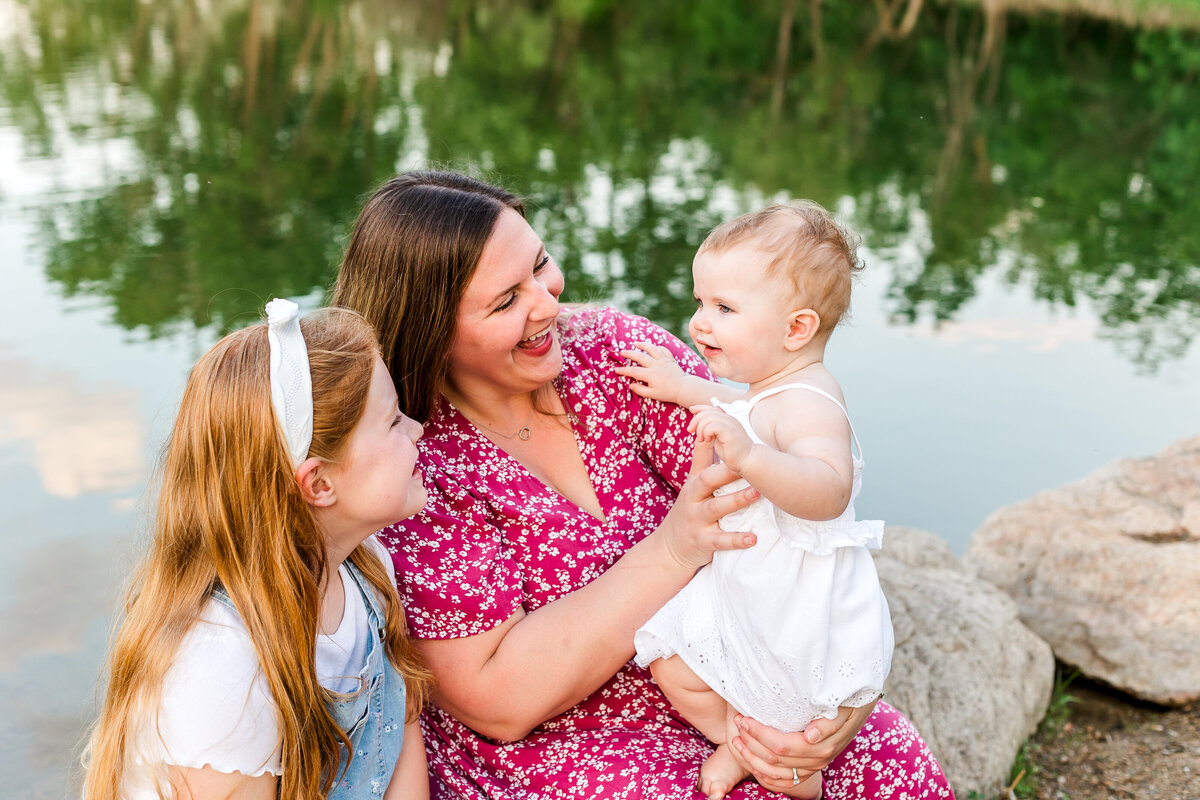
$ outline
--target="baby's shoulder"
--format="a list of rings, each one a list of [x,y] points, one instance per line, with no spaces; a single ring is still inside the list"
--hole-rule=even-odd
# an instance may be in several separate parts
[[[759,393],[761,398],[757,405],[765,410],[775,409],[777,413],[789,411],[798,407],[818,409],[825,407],[833,410],[840,415],[846,407],[846,401],[841,387],[836,378],[820,363],[805,370],[803,378],[784,382]]]
[[[774,436],[785,440],[813,436],[838,435],[842,432],[848,432],[848,416],[844,395],[836,379],[825,369],[805,375],[804,380],[793,381],[773,388],[754,405],[752,420],[756,428],[761,426],[770,430]]]

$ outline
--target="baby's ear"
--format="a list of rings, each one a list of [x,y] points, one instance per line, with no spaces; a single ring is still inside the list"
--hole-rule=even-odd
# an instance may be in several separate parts
[[[785,348],[790,351],[798,351],[815,338],[820,328],[820,318],[816,311],[810,308],[805,308],[791,312],[788,331],[785,340]]]
[[[319,458],[309,457],[296,468],[295,476],[304,500],[311,505],[318,508],[330,506],[336,501],[336,495],[328,464]]]

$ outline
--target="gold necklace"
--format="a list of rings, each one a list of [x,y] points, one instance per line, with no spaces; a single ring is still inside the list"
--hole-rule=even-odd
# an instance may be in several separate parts
[[[528,421],[514,433],[507,434],[485,424],[469,415],[460,407],[458,410],[467,420],[476,426],[483,428],[503,438],[511,440],[515,438],[525,441],[529,440],[532,434],[530,423],[532,420],[533,414],[532,410]]]

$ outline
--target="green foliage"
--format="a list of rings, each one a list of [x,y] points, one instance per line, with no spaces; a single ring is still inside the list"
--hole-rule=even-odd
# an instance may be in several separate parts
[[[655,5],[608,0],[452,0],[445,3],[216,2],[203,18],[188,4],[126,0],[71,5],[29,0],[30,33],[0,41],[0,90],[29,152],[58,157],[67,138],[81,145],[120,141],[137,156],[105,189],[42,208],[47,270],[65,289],[108,297],[121,324],[155,333],[183,323],[232,327],[272,294],[306,294],[328,284],[346,231],[365,192],[397,170],[434,163],[478,166],[529,197],[535,224],[568,272],[568,299],[611,297],[679,331],[690,314],[690,259],[707,230],[726,216],[780,193],[853,206],[853,222],[875,253],[918,252],[896,261],[890,300],[897,321],[952,319],[971,298],[982,275],[998,270],[1052,304],[1092,303],[1123,352],[1148,369],[1183,352],[1200,328],[1200,201],[1190,177],[1200,173],[1200,38],[1195,32],[1126,29],[1096,22],[1010,17],[990,60],[984,60],[988,18],[970,7],[929,5],[911,36],[865,48],[877,21],[868,3],[824,3],[821,37],[815,38],[807,4],[797,3],[786,70],[775,71],[782,3],[733,4],[720,0]]]
[[[1069,692],[1070,684],[1080,676],[1078,669],[1069,671],[1063,664],[1057,664],[1054,688],[1046,713],[1033,737],[1023,743],[1017,753],[1010,771],[1008,784],[1013,796],[1024,800],[1037,797],[1042,773],[1031,750],[1037,746],[1035,742],[1044,742],[1062,735],[1071,716],[1071,708],[1079,699]]]

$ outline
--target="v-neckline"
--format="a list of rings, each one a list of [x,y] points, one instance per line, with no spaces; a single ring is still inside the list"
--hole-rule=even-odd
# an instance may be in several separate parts
[[[546,492],[555,496],[581,513],[601,527],[607,527],[612,515],[605,505],[593,479],[593,475],[583,448],[580,433],[575,424],[585,425],[583,421],[571,410],[561,393],[565,390],[565,380],[560,376],[553,379],[552,384],[557,398],[567,416],[568,426],[574,440],[580,460],[598,506],[603,516],[597,517],[536,475],[522,462],[502,447],[493,441],[443,394],[443,400],[457,417],[459,421],[473,432],[474,436],[483,441],[500,456],[518,467],[529,479],[538,483]]]

